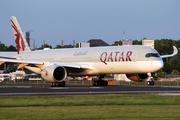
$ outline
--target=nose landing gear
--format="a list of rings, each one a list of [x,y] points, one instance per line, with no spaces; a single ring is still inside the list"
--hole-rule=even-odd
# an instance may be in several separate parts
[[[148,80],[148,86],[152,85],[153,87],[154,83],[154,80],[152,76],[149,82]]]
[[[148,86],[152,85],[153,86],[154,85],[154,81],[148,81]]]

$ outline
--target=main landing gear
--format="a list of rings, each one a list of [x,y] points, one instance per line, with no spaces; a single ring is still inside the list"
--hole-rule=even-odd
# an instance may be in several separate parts
[[[65,87],[65,81],[60,82],[52,83],[49,85],[52,87]]]
[[[96,81],[93,81],[93,86],[107,86],[108,84],[108,82],[103,80],[100,81],[100,80]]]
[[[95,81],[93,81],[93,86],[108,86],[108,82],[101,79],[104,78],[104,75],[101,76],[99,76],[99,80]]]
[[[153,86],[154,85],[154,81],[148,81],[148,86],[152,85]]]

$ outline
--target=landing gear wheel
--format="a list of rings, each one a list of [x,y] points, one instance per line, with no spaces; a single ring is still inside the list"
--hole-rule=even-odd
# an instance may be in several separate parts
[[[92,84],[94,85],[92,86],[107,86],[108,84],[108,82],[103,80],[104,76],[106,75],[104,74],[105,75],[100,75],[99,78],[99,80],[95,81],[94,80]]]
[[[103,86],[107,86],[108,84],[108,82],[107,81],[103,81]]]
[[[97,81],[93,81],[93,86],[97,86]]]
[[[106,81],[99,80],[97,81],[93,81],[93,86],[107,86],[108,84],[108,82]]]
[[[148,81],[148,86],[152,85],[153,86],[154,85],[154,81]]]
[[[58,87],[65,87],[65,81],[61,81],[63,82],[58,82]]]
[[[53,87],[65,87],[65,81],[61,81],[63,82],[51,83],[50,86]]]
[[[151,81],[151,85],[154,85],[154,81]]]
[[[51,88],[52,87],[56,87],[56,83],[50,83]]]

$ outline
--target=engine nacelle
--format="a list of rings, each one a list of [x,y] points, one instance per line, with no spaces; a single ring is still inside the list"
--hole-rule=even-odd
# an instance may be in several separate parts
[[[150,75],[149,74],[151,73],[147,73],[143,74],[126,74],[126,77],[131,80],[133,81],[140,82],[145,81],[149,79],[150,79]]]
[[[65,68],[62,66],[52,65],[50,66],[49,66],[43,69],[41,73],[42,78],[46,81],[49,82],[60,82],[64,81],[67,76],[67,72]]]

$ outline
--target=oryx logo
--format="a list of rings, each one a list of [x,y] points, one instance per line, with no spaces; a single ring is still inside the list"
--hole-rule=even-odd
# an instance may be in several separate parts
[[[25,44],[23,40],[23,38],[20,32],[17,27],[11,19],[11,21],[13,29],[16,31],[16,35],[15,33],[13,34],[17,37],[15,39],[18,55],[21,48],[24,52],[25,48]],[[20,45],[20,43],[21,43],[21,44]]]
[[[46,69],[45,71],[46,71],[45,75],[47,78],[48,74],[47,70]]]

